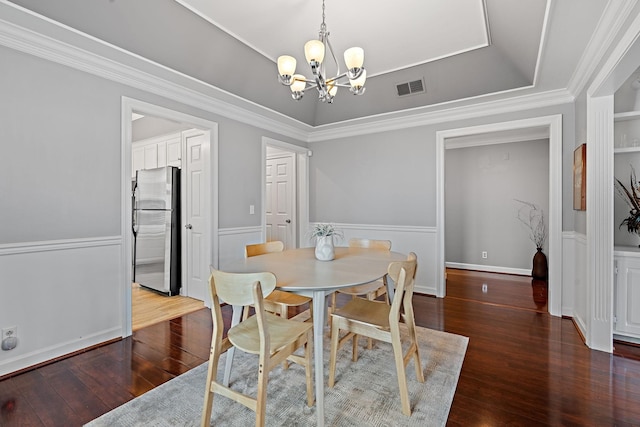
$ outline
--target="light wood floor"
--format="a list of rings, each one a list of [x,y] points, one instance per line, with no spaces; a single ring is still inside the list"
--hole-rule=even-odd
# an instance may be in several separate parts
[[[132,330],[135,331],[148,326],[164,321],[170,320],[203,308],[204,304],[203,302],[192,298],[179,295],[168,297],[142,287],[134,283],[132,286]]]

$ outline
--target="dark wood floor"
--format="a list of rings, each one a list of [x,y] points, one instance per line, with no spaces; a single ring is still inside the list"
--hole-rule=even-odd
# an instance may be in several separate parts
[[[470,341],[449,417],[449,426],[640,426],[640,350],[634,347],[615,345],[621,356],[589,350],[582,342],[571,320],[549,316],[541,304],[540,289],[534,289],[530,278],[449,271],[447,285],[449,296],[443,300],[417,294],[414,303],[418,323],[423,326],[468,336]],[[78,426],[206,361],[209,351],[211,320],[209,310],[204,309],[136,331],[132,337],[94,349],[4,380],[0,382],[0,426]],[[487,284],[487,292],[482,292],[482,284]]]

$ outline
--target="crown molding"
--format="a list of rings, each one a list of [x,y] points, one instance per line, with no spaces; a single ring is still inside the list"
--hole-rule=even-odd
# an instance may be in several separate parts
[[[326,125],[320,130],[313,130],[310,135],[309,142],[318,142],[341,138],[404,129],[412,127],[425,126],[500,114],[553,106],[574,102],[575,97],[565,89],[521,95],[508,98],[481,102],[475,104],[425,112],[415,112],[409,115],[384,119],[383,115],[354,120],[342,126],[338,123],[330,126]]]
[[[497,94],[379,115],[313,127],[201,81],[138,56],[10,3],[0,0],[0,8],[10,8],[0,21],[0,44],[4,46],[160,96],[215,114],[304,142],[317,142],[334,139],[443,123],[531,109],[548,107],[572,102],[576,99],[571,91],[564,89],[535,93],[525,93],[535,88],[529,87],[507,91]],[[68,42],[47,34],[64,34],[65,38],[75,42]],[[26,26],[18,25],[10,21],[12,14],[18,14],[16,21]],[[620,0],[626,5],[637,0]],[[39,29],[34,31],[27,27]]]
[[[583,91],[596,70],[598,65],[603,58],[636,5],[639,0],[610,0],[607,4],[594,33],[585,50],[568,84],[568,90],[572,95],[576,97]]]
[[[93,43],[100,43],[102,48],[108,47],[115,53],[125,53],[132,61],[143,61],[140,69],[75,46],[0,18],[0,45],[101,77],[122,84],[189,105],[193,107],[302,141],[306,141],[308,134],[312,127],[310,126],[223,90],[170,69],[63,26],[55,21],[51,21],[11,4],[2,1],[2,7],[9,7],[26,14],[28,19],[48,22],[76,37],[80,36]],[[150,65],[153,73],[141,70],[143,65],[147,69]],[[170,79],[160,76],[168,73]]]

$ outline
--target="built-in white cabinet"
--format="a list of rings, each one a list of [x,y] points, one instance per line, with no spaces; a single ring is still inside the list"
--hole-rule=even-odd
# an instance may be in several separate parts
[[[615,273],[614,302],[614,337],[621,339],[640,343],[640,248],[636,247],[615,247],[614,251]]]
[[[616,113],[614,116],[614,153],[618,154],[640,152],[640,111],[630,111],[628,112]]]
[[[634,233],[629,233],[624,225],[620,227],[621,222],[628,215],[629,209],[624,200],[616,195],[614,203],[614,260],[615,264],[614,309],[614,338],[640,343],[640,247],[640,237]],[[640,110],[614,114],[614,175],[629,189],[631,172],[634,168],[639,179],[640,177]]]
[[[134,142],[132,145],[132,178],[135,178],[136,170],[146,169],[150,169],[167,166],[172,166],[181,167],[182,147],[181,138],[181,134],[178,133]]]

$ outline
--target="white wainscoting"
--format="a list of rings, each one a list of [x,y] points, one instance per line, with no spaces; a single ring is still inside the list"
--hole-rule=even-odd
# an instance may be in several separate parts
[[[588,283],[587,276],[588,270],[586,267],[588,259],[587,254],[587,236],[581,233],[570,232],[563,234],[563,242],[564,246],[563,251],[565,271],[569,274],[565,274],[563,278],[563,315],[565,310],[565,303],[564,299],[566,295],[571,302],[566,304],[567,315],[573,317],[574,323],[580,330],[584,338],[587,337],[588,326],[587,322],[588,318]]]
[[[334,223],[337,228],[343,232],[345,239],[336,241],[336,246],[346,246],[349,238],[362,238],[388,240],[392,241],[392,251],[403,253],[415,252],[418,258],[418,268],[415,287],[415,292],[432,295],[436,294],[436,227],[378,225]],[[307,246],[312,246],[311,242],[307,241]],[[311,223],[311,228],[316,223]]]
[[[436,272],[435,267],[435,227],[429,227],[380,225],[354,224],[341,224],[333,224],[344,233],[344,239],[336,241],[337,246],[346,246],[349,238],[363,238],[392,240],[392,250],[403,253],[414,252],[418,255],[419,266],[416,281],[415,292],[435,295]],[[263,242],[262,227],[239,227],[219,229],[219,242],[220,246],[218,258],[220,268],[224,270],[225,265],[234,260],[244,257],[244,248],[246,244]],[[306,247],[313,246],[312,242],[302,237],[301,246]],[[314,223],[309,226],[313,227]]]
[[[221,270],[224,270],[226,265],[235,260],[244,258],[246,244],[262,243],[264,239],[261,226],[254,227],[245,227],[227,228],[219,229],[218,235],[219,237],[219,242],[218,265]]]
[[[10,351],[0,351],[0,376],[13,372],[122,336],[123,332],[122,242],[121,236],[116,236],[0,245],[0,266],[2,289],[0,300],[0,327],[17,326],[18,346]]]

